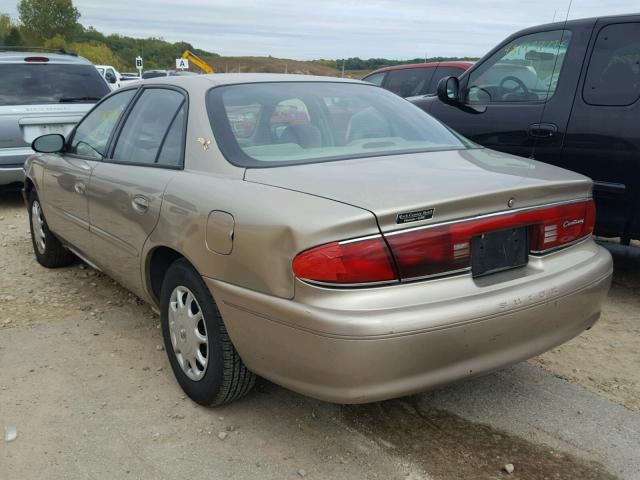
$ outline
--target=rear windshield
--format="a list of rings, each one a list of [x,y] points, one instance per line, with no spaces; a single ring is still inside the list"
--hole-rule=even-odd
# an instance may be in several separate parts
[[[303,163],[439,150],[463,149],[473,146],[470,142],[454,133],[420,109],[394,94],[374,85],[331,82],[279,82],[233,85],[213,88],[208,92],[207,106],[215,137],[224,155],[231,163],[246,167],[262,167],[298,163]]]
[[[94,66],[90,65],[77,65],[37,63],[39,64],[0,64],[0,105],[25,105],[67,103],[94,103],[111,91]]]

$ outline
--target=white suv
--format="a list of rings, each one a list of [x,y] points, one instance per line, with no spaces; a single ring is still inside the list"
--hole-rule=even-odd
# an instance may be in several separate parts
[[[66,136],[74,126],[94,104],[110,91],[106,83],[92,64],[82,57],[65,53],[38,52],[0,51],[0,186],[23,181],[24,176],[23,165],[27,157],[32,154],[31,144],[34,139],[46,133],[59,133]]]

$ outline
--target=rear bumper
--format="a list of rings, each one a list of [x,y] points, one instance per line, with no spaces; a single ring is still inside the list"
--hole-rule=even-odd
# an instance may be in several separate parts
[[[339,291],[298,284],[295,300],[281,299],[205,278],[217,302],[232,340],[248,368],[272,381],[309,396],[340,403],[361,403],[412,394],[458,380],[482,374],[532,357],[576,336],[596,322],[611,283],[612,265],[609,253],[589,240],[566,250],[541,259],[532,258],[527,267],[483,278],[481,283],[467,276],[373,289]]]
[[[8,148],[0,149],[0,186],[18,182],[20,183],[24,182],[24,164],[27,158],[34,153],[32,149],[28,147],[21,147],[17,148]]]

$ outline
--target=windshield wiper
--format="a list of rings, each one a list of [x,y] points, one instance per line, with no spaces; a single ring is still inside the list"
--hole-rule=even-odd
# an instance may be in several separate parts
[[[59,103],[71,103],[89,101],[97,101],[101,99],[100,97],[94,97],[87,96],[83,97],[63,97],[59,99]]]

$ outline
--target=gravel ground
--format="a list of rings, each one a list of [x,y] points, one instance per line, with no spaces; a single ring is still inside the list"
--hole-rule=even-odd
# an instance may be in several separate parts
[[[223,408],[201,408],[185,398],[173,378],[161,341],[157,317],[149,307],[105,276],[80,263],[63,269],[47,270],[36,264],[29,238],[26,212],[17,193],[0,191],[0,432],[6,426],[17,426],[17,440],[0,444],[0,478],[172,478],[206,474],[208,478],[445,479],[469,478],[568,479],[640,478],[640,249],[609,245],[617,264],[613,288],[600,322],[591,330],[568,343],[529,362],[501,372],[430,393],[371,405],[343,407],[312,400],[262,380],[248,398]],[[512,475],[503,470],[506,463],[515,465]]]

